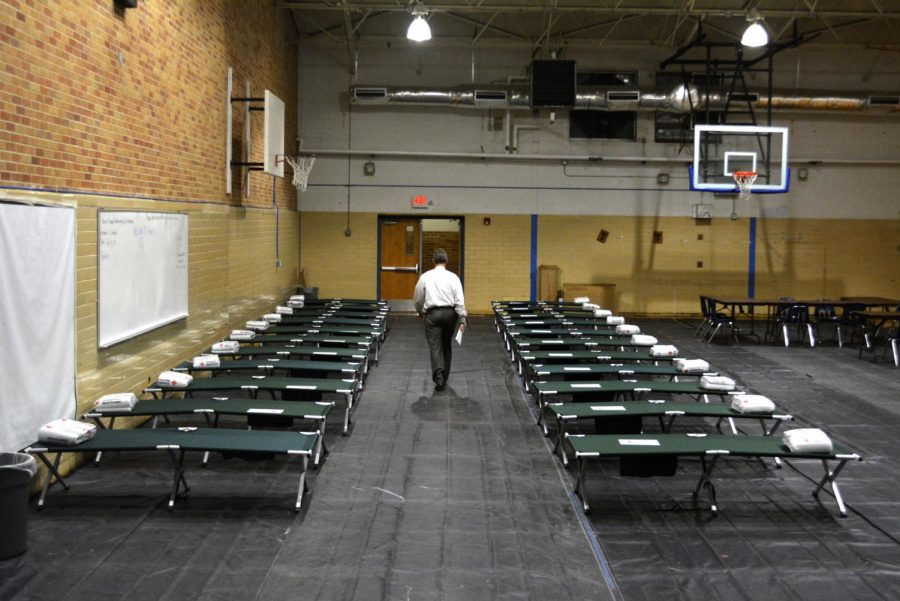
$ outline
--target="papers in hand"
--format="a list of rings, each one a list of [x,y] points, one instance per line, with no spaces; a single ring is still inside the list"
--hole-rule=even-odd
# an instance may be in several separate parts
[[[464,329],[465,328],[461,327],[457,330],[457,332],[454,338],[457,344],[461,345],[463,337],[463,333]]]

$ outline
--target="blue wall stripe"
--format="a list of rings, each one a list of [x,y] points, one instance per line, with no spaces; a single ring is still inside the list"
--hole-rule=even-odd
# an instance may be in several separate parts
[[[532,302],[536,300],[537,282],[537,250],[538,228],[538,214],[531,214],[531,250],[530,273],[530,299]]]
[[[749,226],[749,245],[747,293],[749,298],[754,298],[755,294],[755,281],[756,259],[756,240],[757,218],[751,216]]]

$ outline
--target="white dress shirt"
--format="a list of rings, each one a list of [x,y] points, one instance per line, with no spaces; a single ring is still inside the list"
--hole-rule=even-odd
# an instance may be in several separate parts
[[[460,319],[465,320],[467,316],[467,312],[465,308],[463,290],[459,277],[446,269],[444,265],[438,264],[432,269],[422,274],[417,282],[413,299],[416,311],[421,314],[434,307],[446,306],[454,308]]]

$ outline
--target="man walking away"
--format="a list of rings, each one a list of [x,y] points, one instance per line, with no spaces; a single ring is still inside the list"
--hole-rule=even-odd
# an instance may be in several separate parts
[[[443,390],[450,373],[452,353],[451,341],[458,321],[463,332],[467,323],[467,317],[462,286],[458,276],[446,269],[448,258],[447,252],[441,247],[434,251],[433,259],[435,267],[421,275],[416,286],[414,296],[414,304],[419,317],[424,318],[426,336],[429,347],[432,376],[436,391]]]

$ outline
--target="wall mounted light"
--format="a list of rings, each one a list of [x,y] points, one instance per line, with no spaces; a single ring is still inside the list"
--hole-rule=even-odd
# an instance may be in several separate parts
[[[742,45],[748,47],[761,47],[767,45],[769,41],[769,37],[767,32],[760,22],[764,20],[758,11],[754,6],[747,14],[746,19],[750,24],[744,31],[741,41]]]
[[[419,42],[430,40],[432,36],[429,24],[424,18],[428,13],[426,9],[417,3],[411,10],[411,13],[414,17],[407,30],[407,38],[412,41]]]

